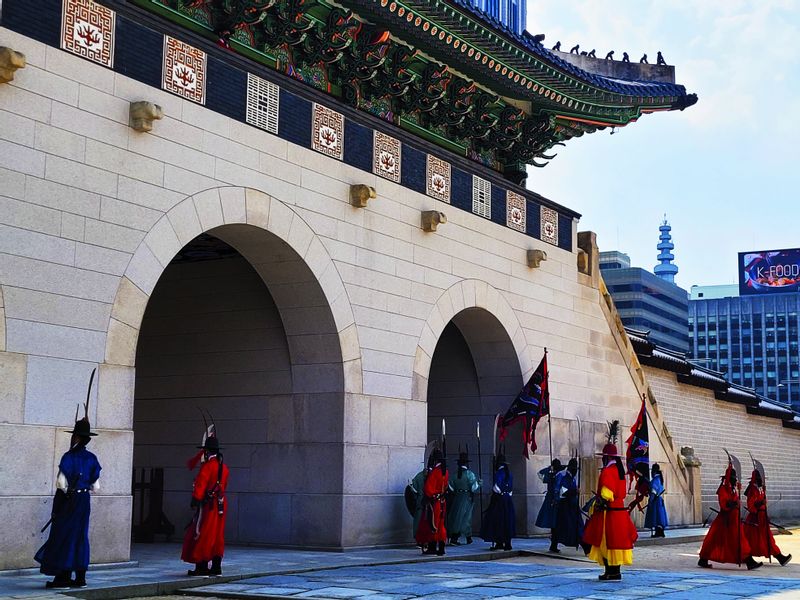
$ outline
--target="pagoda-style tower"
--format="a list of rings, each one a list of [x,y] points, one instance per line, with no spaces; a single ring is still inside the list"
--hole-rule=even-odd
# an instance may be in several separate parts
[[[671,239],[671,226],[667,223],[666,215],[659,229],[660,231],[660,241],[657,247],[659,253],[657,257],[660,262],[654,269],[654,274],[659,277],[671,283],[674,283],[674,277],[679,271],[678,266],[672,263],[675,257],[672,253],[674,246]]]

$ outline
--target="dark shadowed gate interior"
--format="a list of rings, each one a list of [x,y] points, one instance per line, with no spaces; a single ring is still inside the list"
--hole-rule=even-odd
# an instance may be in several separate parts
[[[335,547],[341,544],[342,439],[343,381],[341,352],[331,312],[317,280],[297,254],[275,235],[249,225],[228,225],[199,236],[182,249],[164,271],[152,295],[143,320],[137,348],[134,420],[134,468],[164,467],[164,512],[177,528],[178,538],[191,515],[188,499],[194,474],[187,469],[185,461],[195,453],[203,432],[201,408],[215,418],[225,461],[231,469],[226,537],[229,542],[256,543],[312,547]]]
[[[446,420],[448,465],[452,478],[456,473],[456,461],[459,449],[465,450],[468,444],[474,472],[479,473],[476,430],[480,421],[484,508],[487,507],[492,485],[492,464],[494,416],[505,411],[521,387],[522,377],[518,358],[510,338],[500,322],[489,312],[480,308],[469,308],[459,313],[448,323],[439,339],[432,359],[428,387],[428,440],[438,439],[441,433],[442,419]],[[517,515],[517,528],[519,533],[527,532],[526,466],[521,458],[521,444],[518,427],[514,427],[506,441],[507,455],[515,482],[514,498]],[[473,524],[474,532],[478,535],[480,520],[479,500],[476,496]]]

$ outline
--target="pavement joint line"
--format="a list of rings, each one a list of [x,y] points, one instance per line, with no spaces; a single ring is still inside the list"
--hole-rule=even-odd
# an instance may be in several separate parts
[[[242,580],[268,576],[291,575],[356,567],[369,567],[447,561],[490,561],[523,556],[523,550],[510,550],[499,554],[487,551],[474,554],[453,556],[418,556],[413,558],[366,562],[360,564],[320,566],[261,572],[241,573],[234,575],[187,579],[113,586],[99,588],[78,590],[73,592],[61,592],[65,595],[86,600],[119,600],[125,598],[165,595],[177,592],[196,593],[186,591],[211,585],[236,582]],[[241,597],[254,598],[250,595]]]

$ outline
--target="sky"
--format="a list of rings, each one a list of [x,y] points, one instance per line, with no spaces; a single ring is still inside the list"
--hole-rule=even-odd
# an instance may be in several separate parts
[[[800,247],[800,0],[528,0],[528,29],[532,34],[545,33],[548,48],[560,40],[567,49],[579,42],[583,51],[595,48],[601,58],[612,48],[619,57],[625,50],[636,62],[645,51],[652,62],[660,49],[669,65],[676,65],[676,81],[700,96],[697,104],[683,111],[647,115],[610,136],[607,130],[571,140],[545,169],[529,168],[528,188],[582,214],[578,231],[595,230],[600,249],[626,251],[633,265],[651,270],[657,263],[658,227],[665,213],[672,229],[678,273],[676,283],[687,290],[692,286],[736,283],[738,251]]]

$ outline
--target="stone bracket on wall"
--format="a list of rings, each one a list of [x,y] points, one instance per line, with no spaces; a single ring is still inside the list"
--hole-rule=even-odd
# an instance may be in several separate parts
[[[445,213],[438,211],[423,211],[421,215],[421,227],[424,231],[431,232],[435,232],[440,224],[444,224],[448,222]]]
[[[547,260],[547,253],[540,249],[528,249],[527,252],[527,263],[530,268],[539,268],[541,263],[542,262]]]
[[[0,47],[0,83],[8,83],[14,79],[15,71],[26,66],[26,58],[24,54],[7,47]]]
[[[129,116],[130,127],[139,132],[148,132],[152,130],[153,126],[153,121],[162,119],[164,115],[162,108],[158,105],[147,101],[136,101],[130,103]]]
[[[377,193],[374,187],[363,184],[355,184],[350,186],[350,202],[352,206],[359,208],[365,208],[370,200],[377,198]]]

